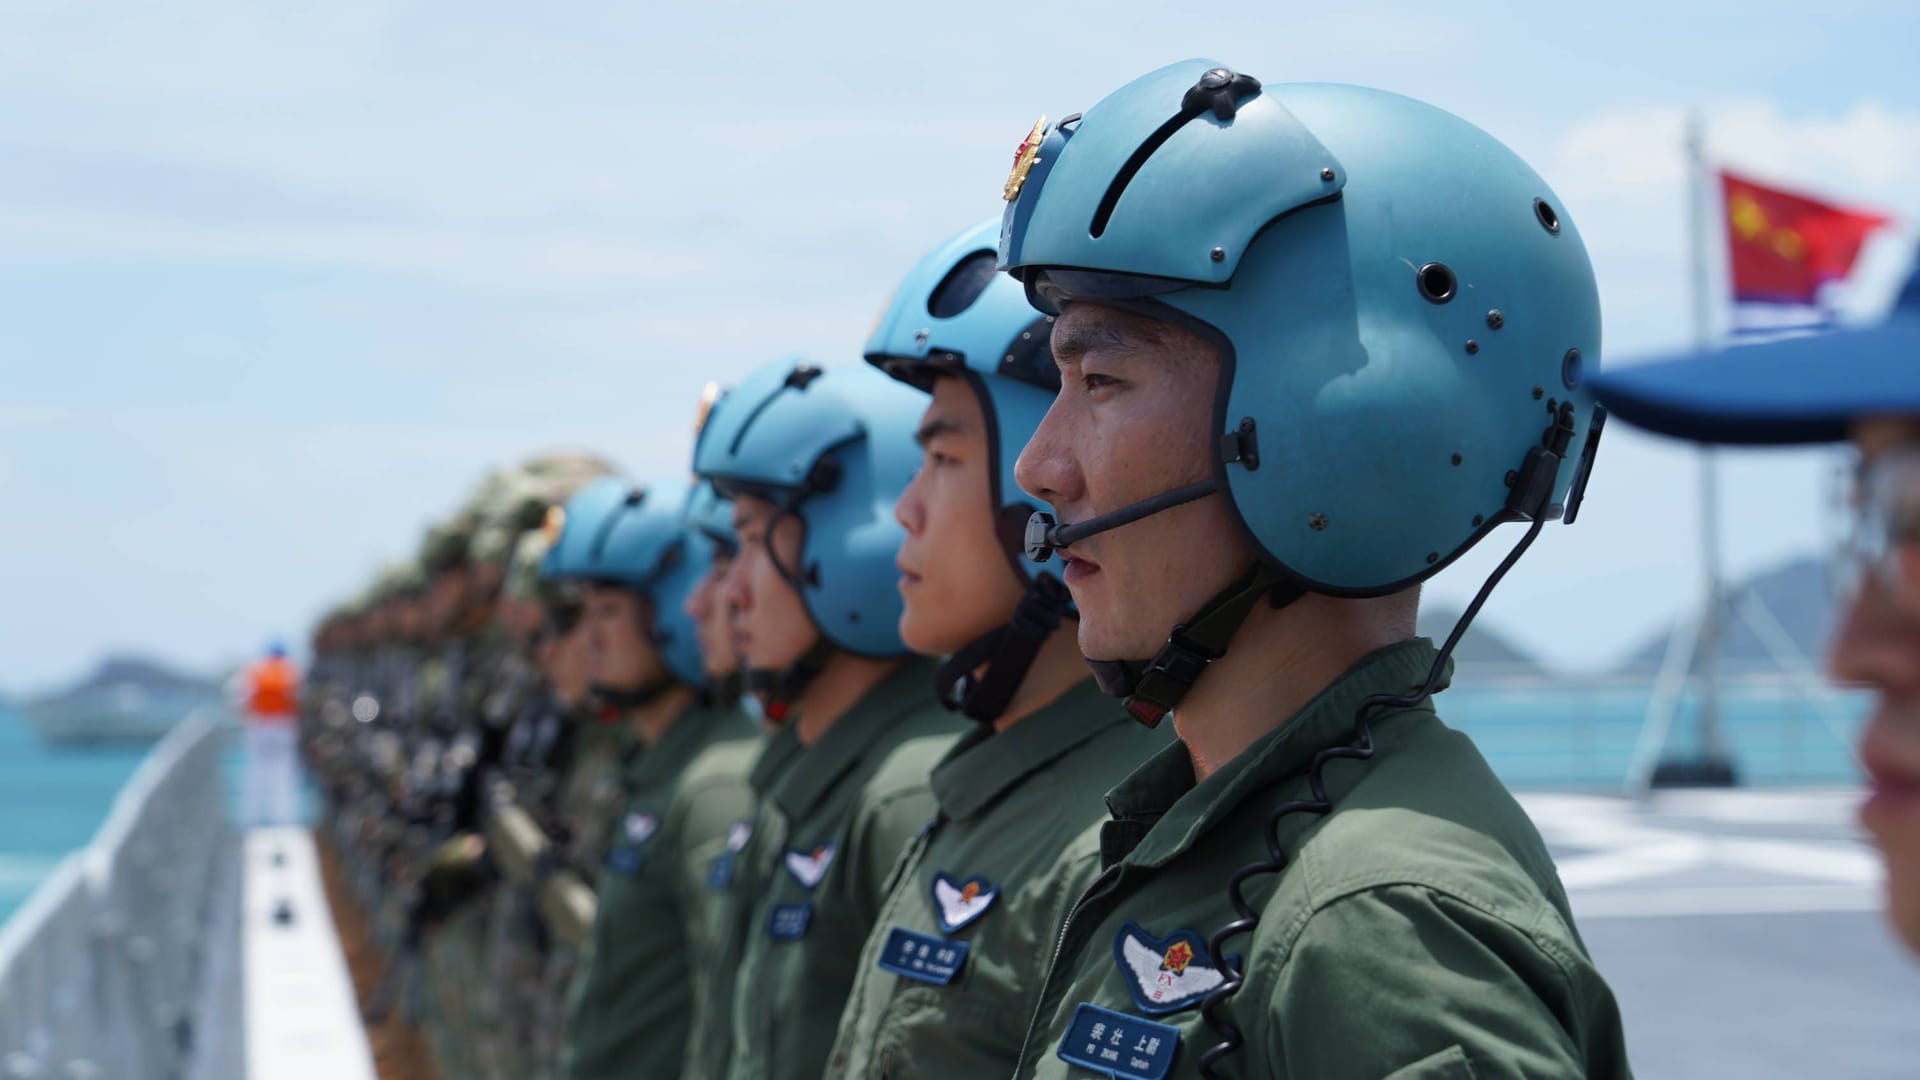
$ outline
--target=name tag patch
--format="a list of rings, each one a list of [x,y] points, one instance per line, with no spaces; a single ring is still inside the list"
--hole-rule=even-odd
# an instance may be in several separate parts
[[[942,986],[950,984],[960,971],[970,947],[968,942],[947,940],[895,926],[890,929],[877,963],[880,968],[906,978]]]
[[[768,935],[777,940],[795,940],[805,935],[810,924],[813,911],[811,903],[785,903],[775,905],[771,913],[767,927]]]
[[[644,856],[636,846],[621,844],[610,849],[604,861],[605,868],[614,874],[624,877],[631,877],[638,873],[644,862]]]
[[[1170,1071],[1180,1040],[1178,1028],[1085,1003],[1077,1006],[1069,1027],[1056,1052],[1059,1059],[1117,1080],[1162,1080]]]

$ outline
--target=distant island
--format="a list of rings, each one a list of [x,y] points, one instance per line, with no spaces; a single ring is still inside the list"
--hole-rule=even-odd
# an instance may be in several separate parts
[[[1780,673],[1782,669],[1765,638],[1756,633],[1751,620],[1771,618],[1799,660],[1821,670],[1834,622],[1836,608],[1827,565],[1818,558],[1800,555],[1741,581],[1728,583],[1728,593],[1734,602],[1717,651],[1718,669],[1726,677]],[[1658,673],[1674,630],[1689,630],[1700,600],[1690,596],[1686,607],[1665,630],[1655,633],[1630,652],[1616,670],[1619,674],[1651,677]],[[1758,610],[1745,607],[1758,602]]]
[[[1452,656],[1457,672],[1464,676],[1507,679],[1547,679],[1553,674],[1530,653],[1482,620],[1476,620],[1461,639]],[[1432,639],[1437,646],[1451,633],[1462,612],[1459,608],[1439,605],[1419,612],[1416,633]]]
[[[61,742],[149,742],[157,739],[195,710],[224,705],[223,685],[217,680],[186,674],[141,657],[115,656],[104,659],[92,673],[67,689],[14,705],[46,740]]]
[[[1799,556],[1726,585],[1732,606],[1717,649],[1718,669],[1722,678],[1737,679],[1786,673],[1765,639],[1753,628],[1753,621],[1770,618],[1778,627],[1777,644],[1789,644],[1798,661],[1820,670],[1833,623],[1835,608],[1826,563],[1812,556]],[[1457,669],[1465,677],[1521,680],[1557,678],[1533,654],[1484,622],[1475,621],[1453,654]],[[1700,597],[1690,596],[1669,623],[1634,646],[1610,673],[1629,680],[1652,680],[1659,672],[1672,633],[1691,630]],[[1442,642],[1460,615],[1458,608],[1438,606],[1419,612],[1418,633]]]

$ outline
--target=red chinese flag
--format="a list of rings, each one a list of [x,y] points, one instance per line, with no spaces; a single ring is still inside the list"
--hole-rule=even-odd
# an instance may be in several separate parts
[[[1847,277],[1868,233],[1887,223],[1881,215],[1841,208],[1759,184],[1724,171],[1720,175],[1727,218],[1730,276],[1734,300],[1743,302],[1813,304],[1819,285]]]

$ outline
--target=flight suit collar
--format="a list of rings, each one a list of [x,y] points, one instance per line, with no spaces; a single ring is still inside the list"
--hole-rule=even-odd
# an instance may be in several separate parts
[[[942,814],[951,820],[966,820],[977,816],[1009,789],[1107,730],[1135,722],[1099,690],[1090,678],[1074,685],[1053,701],[1001,732],[982,724],[965,734],[933,771],[929,782]]]
[[[1103,866],[1124,860],[1143,866],[1161,866],[1191,846],[1195,840],[1252,794],[1304,773],[1318,750],[1350,739],[1356,711],[1364,699],[1375,694],[1409,693],[1422,685],[1437,653],[1430,639],[1416,638],[1377,649],[1341,675],[1278,728],[1258,740],[1203,781],[1196,783],[1187,746],[1178,741],[1154,756],[1107,795],[1111,820],[1102,826],[1101,843]],[[1392,710],[1382,708],[1372,715],[1376,729]],[[1452,672],[1451,660],[1435,690],[1445,689]],[[1433,715],[1430,703],[1409,711]]]
[[[647,791],[671,782],[705,746],[723,717],[719,712],[695,703],[682,709],[656,742],[649,745],[635,735],[626,763],[626,773],[631,791]]]
[[[880,737],[906,714],[934,705],[932,686],[935,661],[916,658],[882,679],[847,711],[775,781],[769,796],[792,822],[806,819],[845,774],[852,770],[874,747],[887,741]]]
[[[767,737],[748,775],[749,784],[758,797],[765,797],[776,780],[802,749],[795,726],[789,723],[775,727]]]

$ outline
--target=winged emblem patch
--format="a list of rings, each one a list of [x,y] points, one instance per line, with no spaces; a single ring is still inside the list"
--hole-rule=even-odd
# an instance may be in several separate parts
[[[1144,1011],[1157,1014],[1173,1012],[1193,1005],[1224,981],[1224,975],[1214,967],[1200,935],[1192,930],[1178,930],[1165,939],[1155,937],[1133,922],[1127,922],[1121,929],[1114,946],[1116,961],[1136,1004]]]
[[[624,822],[624,829],[627,840],[634,845],[645,843],[658,829],[658,820],[654,815],[640,812],[632,812],[627,815]]]
[[[824,877],[835,853],[834,844],[822,844],[807,852],[788,850],[785,855],[785,865],[789,872],[799,884],[810,890],[816,887]]]
[[[997,898],[1000,889],[977,875],[959,883],[948,874],[940,872],[933,879],[931,891],[939,927],[943,934],[951,934],[981,917]]]

